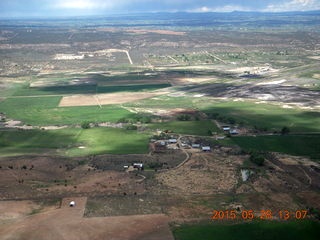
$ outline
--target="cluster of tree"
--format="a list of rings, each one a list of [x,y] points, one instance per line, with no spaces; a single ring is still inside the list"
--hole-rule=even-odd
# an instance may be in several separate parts
[[[190,121],[191,120],[191,116],[187,114],[181,114],[177,116],[177,120],[182,121]]]
[[[154,135],[150,138],[152,139],[159,140],[163,140],[170,139],[170,135],[169,135],[164,132],[162,132],[158,135]]]
[[[132,123],[130,124],[139,123],[137,122],[142,123],[144,124],[151,123],[152,119],[152,116],[147,115],[143,114],[137,114],[131,118],[121,118],[116,122],[121,123]]]
[[[235,124],[237,123],[235,119],[229,116],[223,116],[218,113],[214,112],[212,113],[208,113],[207,115],[209,119],[214,119],[218,121],[231,124]],[[241,124],[243,123],[238,123]]]
[[[259,166],[263,166],[264,165],[265,157],[265,153],[262,152],[258,152],[254,151],[250,153],[250,155],[249,160],[253,163],[254,163]]]
[[[284,135],[289,134],[290,130],[288,127],[284,126],[281,130],[281,135]]]
[[[89,129],[91,127],[91,123],[89,121],[85,121],[81,123],[81,128],[84,129]]]
[[[129,124],[131,125],[127,125],[126,128],[126,130],[136,130],[139,128],[135,125]]]
[[[151,162],[148,164],[149,168],[154,169],[161,169],[163,167],[163,163],[157,162]]]

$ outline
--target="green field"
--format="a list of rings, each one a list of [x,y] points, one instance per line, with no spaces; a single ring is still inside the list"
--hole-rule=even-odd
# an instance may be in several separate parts
[[[204,97],[200,98],[194,98],[191,96],[173,97],[165,96],[161,96],[154,99],[147,99],[131,103],[124,104],[125,106],[132,107],[154,108],[165,109],[174,109],[178,107],[190,109],[190,108],[197,109],[204,112],[209,116],[213,114],[218,114],[219,117],[227,120],[231,118],[235,121],[236,124],[259,129],[263,129],[272,132],[276,131],[281,132],[282,127],[286,126],[290,128],[291,132],[320,132],[320,112],[297,109],[285,109],[280,106],[264,103],[258,104],[252,101],[238,102],[213,99]]]
[[[68,85],[41,87],[34,87],[24,86],[17,89],[13,94],[13,96],[29,96],[52,95],[61,95],[59,96],[74,94],[88,94],[103,93],[126,92],[133,92],[150,91],[157,90],[163,88],[171,87],[171,84],[144,84],[126,85],[106,86],[102,86],[94,84],[87,84],[85,85]]]
[[[159,97],[148,99],[144,99],[136,102],[130,103],[126,103],[125,106],[132,107],[133,107],[153,108],[158,109],[174,109],[178,107],[181,108],[195,108],[199,105],[198,104],[193,102],[193,100],[189,97],[175,97],[163,96],[159,96]]]
[[[285,153],[287,154],[301,156],[307,156],[316,159],[320,160],[320,135],[286,135],[282,136],[268,136],[246,137],[234,137],[230,140],[235,143],[245,150],[249,150],[268,151]]]
[[[66,129],[46,131],[38,130],[20,130],[0,131],[0,156],[46,153],[48,153],[71,156],[81,156],[95,154],[103,154],[107,153],[112,154],[123,154],[146,153],[148,150],[148,140],[149,136],[145,134],[137,133],[137,131],[129,131],[121,129],[105,128],[93,128],[89,129],[71,128],[66,128]],[[79,146],[85,147],[80,149]]]
[[[282,127],[286,126],[290,128],[292,132],[320,132],[320,112],[315,112],[307,111],[296,109],[285,109],[278,106],[273,105],[269,104],[257,104],[249,101],[245,102],[232,102],[219,102],[212,104],[207,104],[202,110],[209,115],[213,113],[217,113],[221,116],[226,117],[226,118],[231,117],[236,120],[236,123],[241,123],[245,125],[252,126],[256,126],[257,128],[266,129],[269,131],[280,131]]]
[[[263,222],[257,222],[237,224],[218,224],[196,225],[184,225],[178,228],[172,229],[176,240],[212,240],[210,239],[219,240],[253,240],[272,240],[276,239],[287,240],[314,240],[318,239],[319,235],[320,223],[311,221],[282,222],[270,221]]]
[[[157,123],[150,124],[150,128],[154,129],[158,129],[163,131],[168,130],[173,132],[174,133],[192,135],[209,136],[208,131],[215,132],[220,132],[221,130],[217,128],[217,127],[212,121],[208,120],[203,120],[199,121],[173,121],[169,122]]]
[[[131,118],[134,114],[120,107],[114,106],[104,106],[101,108],[98,106],[65,107],[58,107],[61,97],[27,97],[25,98],[9,98],[2,102],[0,102],[0,112],[3,112],[10,118],[22,121],[27,124],[43,126],[48,125],[58,125],[79,124],[84,121],[97,122],[115,122],[121,118]]]

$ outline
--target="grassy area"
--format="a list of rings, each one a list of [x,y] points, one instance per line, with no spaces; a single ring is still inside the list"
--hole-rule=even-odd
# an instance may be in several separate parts
[[[251,126],[256,126],[257,128],[266,129],[270,131],[280,131],[283,126],[286,126],[290,128],[292,132],[320,132],[320,112],[315,112],[305,111],[297,109],[286,109],[276,106],[269,104],[257,104],[253,102],[229,102],[219,102],[203,107],[203,111],[209,114],[216,113],[227,118],[230,117],[236,120],[236,123],[240,123]]]
[[[50,153],[54,152],[59,149],[63,149],[74,144],[75,142],[75,137],[74,137],[79,130],[74,129],[72,130],[70,129],[66,131],[48,131],[34,130],[22,131],[20,130],[0,131],[0,156],[13,155],[33,154],[37,153]]]
[[[25,86],[16,90],[13,95],[14,96],[28,96],[49,95],[57,95],[76,94],[94,94],[96,91],[96,85],[92,84],[93,85],[72,85],[68,86],[68,85],[41,87],[33,87]]]
[[[305,72],[299,75],[299,77],[304,77],[309,78],[320,79],[318,78],[320,77],[316,78],[315,75],[319,75],[320,73],[320,71],[318,70],[313,71]]]
[[[142,85],[131,85],[113,86],[98,86],[98,93],[103,93],[122,92],[130,92],[147,91],[151,91],[163,88],[171,87],[171,84],[144,84]]]
[[[297,109],[285,109],[280,106],[269,104],[257,104],[251,101],[242,102],[224,101],[214,99],[202,98],[194,98],[190,96],[177,97],[162,96],[152,99],[147,99],[131,103],[124,104],[127,106],[132,107],[152,108],[167,109],[174,109],[178,106],[181,108],[194,109],[198,109],[204,112],[208,115],[217,114],[225,119],[229,119],[232,118],[238,124],[242,124],[251,127],[256,127],[259,129],[265,129],[271,132],[275,131],[279,131],[285,126],[289,127],[292,132],[320,132],[320,112]]]
[[[208,120],[203,120],[199,121],[173,121],[169,122],[159,123],[150,124],[150,128],[155,129],[166,130],[170,130],[175,133],[185,134],[192,135],[196,135],[207,136],[209,135],[208,131],[210,130],[212,132],[217,132],[221,131],[212,121]]]
[[[145,99],[131,103],[126,103],[125,106],[132,107],[154,108],[163,109],[176,109],[177,107],[182,108],[196,108],[197,106],[192,100],[190,97],[174,97],[164,96],[160,96],[158,97],[149,99]]]
[[[88,94],[103,93],[126,92],[150,91],[168,87],[171,87],[171,84],[141,84],[131,85],[109,86],[101,86],[94,84],[87,84],[85,85],[73,85],[40,87],[34,87],[24,86],[16,90],[13,94],[13,96],[27,96],[50,95],[59,95],[61,96],[69,94]]]
[[[273,221],[263,221],[257,222],[228,225],[220,224],[194,225],[184,225],[173,230],[174,235],[176,240],[196,240],[200,239],[205,240],[213,239],[218,240],[250,239],[265,240],[273,239],[292,240],[314,240],[318,239],[320,222],[306,221],[279,222]]]
[[[27,124],[38,125],[42,126],[47,125],[79,124],[84,121],[97,122],[106,122],[104,121],[115,122],[121,118],[131,118],[134,114],[120,107],[114,106],[103,106],[101,109],[97,106],[69,107],[57,107],[60,101],[60,97],[33,97],[31,98],[9,98],[2,102],[0,102],[0,112],[4,112],[7,116],[9,118],[20,120]]]
[[[115,154],[132,154],[147,153],[148,149],[148,145],[149,135],[144,134],[133,131],[120,129],[106,128],[94,128],[81,131],[76,140],[77,144],[81,144],[87,148],[81,149],[77,147],[67,150],[66,154],[70,156],[74,156],[94,154],[102,154],[106,153]]]
[[[0,131],[0,155],[4,156],[11,155],[36,154],[39,153],[52,153],[71,156],[79,156],[95,154],[102,154],[106,153],[115,154],[122,154],[145,153],[148,151],[148,140],[149,136],[145,134],[141,134],[134,131],[127,131],[122,129],[102,128],[83,129],[75,128],[67,128],[60,130],[45,131],[39,130],[27,130],[23,131],[19,130],[4,131]],[[83,146],[85,148],[79,148],[79,146]]]
[[[150,82],[154,82],[156,80],[157,76],[155,75],[143,75],[143,73],[138,72],[134,72],[138,70],[136,69],[122,69],[121,65],[120,67],[119,65],[118,67],[111,70],[116,71],[122,70],[120,71],[129,70],[127,71],[132,73],[121,74],[119,75],[107,75],[97,74],[90,76],[93,79],[100,85],[108,84],[113,83],[117,84],[123,80],[130,81],[133,83],[137,80],[141,80],[143,79],[150,80]],[[139,71],[141,70],[140,68]]]
[[[252,150],[271,151],[284,153],[294,155],[311,157],[311,158],[320,160],[320,152],[319,148],[320,142],[320,135],[286,135],[282,136],[268,136],[246,137],[234,137],[230,139],[242,148],[248,150]]]

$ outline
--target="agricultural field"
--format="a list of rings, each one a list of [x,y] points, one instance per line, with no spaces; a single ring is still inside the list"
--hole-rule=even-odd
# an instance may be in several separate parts
[[[43,239],[48,230],[52,239],[60,238],[55,230],[59,228],[64,239],[101,239],[108,234],[116,239],[153,239],[160,240],[217,239],[251,238],[256,239],[317,239],[320,215],[320,128],[319,28],[320,24],[318,12],[300,13],[294,18],[289,14],[261,14],[236,12],[231,14],[197,13],[179,13],[130,16],[126,21],[116,17],[21,21],[0,19],[0,239]],[[212,222],[212,212],[216,210],[241,212],[250,209],[257,214],[266,209],[275,213],[286,210],[291,212],[306,211],[306,216],[298,221],[285,221],[278,216],[265,220],[249,221],[224,219],[218,222]],[[76,208],[70,208],[67,202],[76,199]],[[87,225],[80,231],[78,224]],[[128,231],[123,233],[123,226],[128,226]],[[39,230],[33,232],[34,226],[39,226]]]
[[[244,223],[236,225],[230,225],[216,224],[193,226],[188,226],[188,225],[179,227],[174,230],[175,240],[188,240],[199,239],[199,237],[203,239],[222,239],[226,240],[230,239],[234,239],[234,236],[237,236],[237,239],[265,239],[263,240],[272,239],[317,239],[319,224],[314,222],[306,221],[304,222],[290,222],[282,223],[280,228],[279,224],[271,222],[262,222]]]
[[[62,128],[64,129],[46,131],[42,130],[7,131],[2,131],[0,134],[2,140],[1,143],[1,149],[0,151],[2,156],[11,155],[30,155],[40,153],[60,154],[70,156],[82,156],[105,153],[114,154],[123,154],[146,153],[148,150],[148,135],[141,133],[141,134],[128,130],[109,128],[93,128],[89,129],[73,128]],[[123,139],[122,135],[127,137]]]
[[[320,159],[319,152],[317,149],[319,145],[320,141],[319,135],[291,135],[289,136],[268,136],[246,137],[238,137],[232,138],[233,142],[238,145],[242,148],[248,151],[252,150],[259,151],[281,152],[284,153],[297,156],[307,156],[313,159],[318,160]],[[295,146],[294,148],[291,146]]]

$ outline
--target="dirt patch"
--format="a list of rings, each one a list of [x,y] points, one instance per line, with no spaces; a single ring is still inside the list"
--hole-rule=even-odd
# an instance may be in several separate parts
[[[0,177],[1,200],[16,199],[37,199],[63,197],[70,196],[77,196],[86,193],[92,196],[98,194],[121,194],[125,191],[135,192],[140,193],[144,191],[143,185],[138,185],[135,180],[135,176],[124,172],[108,171],[99,170],[84,163],[90,160],[84,158],[68,159],[60,157],[32,156],[24,157],[7,158],[1,160]]]
[[[33,225],[50,232],[49,225],[59,232],[61,227],[63,234],[70,234],[65,239],[74,239],[80,229],[76,225],[87,225],[93,228],[95,223],[89,223],[100,216],[96,226],[100,239],[104,237],[103,223],[108,224],[101,217],[144,214],[154,214],[167,213],[172,221],[187,221],[201,218],[210,219],[210,215],[213,209],[233,209],[238,205],[246,209],[253,209],[258,212],[264,209],[271,209],[277,211],[283,209],[297,210],[309,207],[319,208],[319,196],[320,182],[319,175],[320,169],[316,163],[311,162],[305,162],[301,159],[284,155],[275,154],[273,159],[266,161],[264,166],[260,167],[254,165],[249,168],[253,173],[245,183],[241,179],[240,172],[243,162],[249,157],[230,147],[212,146],[212,152],[204,153],[197,149],[185,149],[192,156],[185,164],[178,168],[172,168],[171,164],[177,165],[186,156],[181,152],[172,152],[147,155],[106,155],[84,158],[70,158],[37,156],[2,158],[0,166],[0,187],[2,200],[23,199],[35,200],[42,203],[33,203],[29,201],[19,201],[0,206],[0,211],[6,213],[5,217],[0,220],[0,235],[9,238],[20,239],[43,239],[42,231],[36,229]],[[143,162],[146,166],[145,171],[125,172],[123,166],[133,162]],[[42,207],[47,198],[54,200],[64,198],[61,204],[61,209]],[[149,163],[165,164],[169,169],[165,168],[156,172],[150,169]],[[86,218],[82,218],[85,200],[76,197],[90,196],[86,208],[86,216],[92,217],[88,223]],[[66,228],[51,218],[60,218],[72,231],[67,232]],[[76,201],[76,208],[69,208],[70,201]],[[57,239],[63,239],[61,236],[53,235]],[[145,179],[141,181],[141,175],[145,175]],[[119,226],[114,226],[117,230],[121,232]],[[60,214],[58,210],[65,212]]]
[[[97,82],[90,78],[75,78],[67,81],[55,80],[46,81],[48,80],[38,80],[31,83],[30,82],[30,87],[35,88],[49,87],[62,86],[78,86],[95,85],[96,83]]]
[[[39,209],[39,205],[31,201],[0,201],[0,222],[4,220],[10,220],[20,218],[28,215],[31,214],[34,209]]]
[[[320,74],[314,74],[312,77],[316,79],[320,79]]]
[[[168,30],[157,30],[141,29],[130,29],[125,31],[130,32],[137,34],[142,34],[153,33],[165,35],[169,35],[182,36],[186,34],[185,32],[180,32]]]
[[[121,104],[125,103],[153,97],[161,95],[167,94],[167,92],[148,92],[138,93],[126,92],[123,92],[119,93],[102,94],[92,95],[78,95],[66,96],[62,98],[59,104],[59,107],[80,106],[108,105],[113,104]]]
[[[260,66],[258,67],[242,67],[229,70],[229,72],[232,72],[240,74],[246,73],[253,74],[261,74],[273,72],[275,72],[279,71],[268,66]]]
[[[225,153],[217,150],[211,153],[193,152],[191,159],[182,166],[176,169],[161,173],[157,177],[158,181],[174,191],[177,191],[198,194],[204,194],[223,193],[232,190],[238,182],[238,176],[237,169],[242,161],[241,157],[231,156],[226,157]]]
[[[286,104],[292,106],[296,106],[302,108],[314,109],[320,107],[320,94],[318,91],[314,91],[299,87],[294,86],[290,86],[278,85],[275,89],[274,84],[260,85],[242,84],[244,85],[233,85],[222,83],[215,83],[213,84],[205,84],[201,87],[195,88],[187,91],[190,93],[199,94],[205,94],[206,96],[225,99],[229,99],[233,98],[240,99],[257,99],[266,101],[270,101],[272,103],[279,104],[282,106]],[[276,81],[272,82],[276,84]]]
[[[5,240],[12,239],[26,240],[33,239],[45,239],[50,240],[63,239],[70,240],[100,239],[129,240],[133,239],[164,240],[174,239],[168,225],[168,217],[162,214],[154,215],[126,216],[102,218],[83,218],[82,214],[84,210],[86,198],[75,198],[76,206],[74,207],[68,207],[67,204],[72,198],[62,200],[62,208],[44,212],[19,219],[15,222],[5,223],[0,225],[0,231],[1,239]]]
[[[54,58],[54,60],[79,60],[84,59],[84,55],[80,55],[68,54],[56,54]]]

